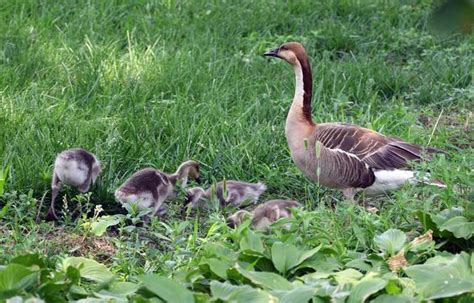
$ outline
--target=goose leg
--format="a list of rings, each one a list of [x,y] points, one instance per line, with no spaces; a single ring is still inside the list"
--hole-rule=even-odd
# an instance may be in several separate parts
[[[55,201],[59,192],[61,185],[61,183],[57,175],[54,172],[51,189],[52,187],[52,197],[50,206],[47,214],[46,219],[50,221],[53,220],[57,220],[58,218],[56,214],[55,213]]]
[[[354,188],[345,188],[347,189],[343,189],[342,192],[346,199],[353,203],[356,203],[354,197],[356,193],[356,189]]]

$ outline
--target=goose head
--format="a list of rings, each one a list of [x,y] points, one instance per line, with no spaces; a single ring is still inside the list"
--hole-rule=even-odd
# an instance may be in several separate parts
[[[279,58],[293,65],[307,61],[307,57],[306,52],[303,45],[297,42],[289,42],[283,44],[277,48],[268,51],[264,53],[264,56]]]

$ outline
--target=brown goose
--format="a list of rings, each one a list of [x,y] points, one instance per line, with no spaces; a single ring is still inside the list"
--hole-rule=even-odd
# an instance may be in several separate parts
[[[153,207],[155,215],[161,215],[165,213],[166,209],[162,204],[168,198],[173,197],[176,186],[178,180],[182,180],[183,187],[186,185],[188,176],[199,181],[199,164],[194,161],[190,160],[182,163],[174,174],[166,174],[154,168],[145,168],[135,173],[118,188],[115,192],[115,196],[118,201],[123,204],[130,203],[137,203],[139,209]]]
[[[252,218],[252,226],[257,229],[264,230],[268,229],[269,225],[279,219],[284,218],[288,218],[292,216],[290,209],[302,206],[297,201],[289,200],[270,200],[260,205],[251,212],[244,210],[237,211],[237,212],[227,218],[227,223],[229,227],[234,227],[242,223],[243,220],[247,217]]]
[[[57,216],[54,209],[56,198],[63,183],[74,187],[83,193],[87,192],[89,190],[91,183],[94,183],[101,170],[100,162],[97,160],[96,156],[88,151],[81,148],[75,148],[66,150],[57,155],[54,165],[52,184],[51,183],[52,193],[52,198],[49,210],[48,209],[47,220],[56,220]]]
[[[312,180],[330,188],[341,189],[346,197],[352,200],[357,191],[363,190],[370,195],[376,195],[399,187],[406,182],[416,183],[416,171],[406,170],[409,161],[422,159],[423,155],[442,151],[432,148],[426,148],[397,139],[385,136],[372,130],[353,125],[341,123],[325,123],[315,124],[312,119],[311,112],[312,84],[312,75],[309,60],[304,48],[300,43],[290,42],[267,52],[263,55],[282,59],[291,64],[294,68],[296,83],[294,98],[286,120],[285,132],[293,160],[303,173]],[[428,184],[444,187],[443,183],[434,183],[424,180]]]
[[[239,181],[227,180],[224,187],[224,181],[218,182],[216,186],[215,194],[221,206],[231,204],[234,206],[239,206],[244,200],[249,200],[254,204],[256,204],[260,196],[267,188],[265,184],[260,182],[256,183],[250,183]],[[205,190],[199,186],[188,190],[187,193],[187,199],[186,204],[191,203],[195,208],[202,199],[210,199],[212,194],[212,187]]]

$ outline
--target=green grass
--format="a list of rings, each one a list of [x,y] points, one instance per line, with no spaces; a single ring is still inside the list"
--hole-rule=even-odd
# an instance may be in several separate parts
[[[72,217],[56,224],[34,222],[40,201],[50,186],[53,161],[57,153],[67,148],[82,147],[95,152],[105,169],[92,190],[91,205],[100,203],[109,214],[120,208],[113,198],[114,189],[136,170],[150,165],[171,173],[185,159],[200,161],[202,178],[207,185],[224,178],[251,181],[263,180],[270,188],[262,198],[292,198],[304,203],[308,226],[298,230],[293,241],[311,248],[321,243],[334,249],[339,259],[353,251],[370,253],[376,250],[372,238],[390,228],[397,228],[414,235],[424,231],[414,213],[420,210],[434,212],[453,206],[466,207],[473,197],[474,178],[472,168],[474,161],[472,129],[474,96],[473,73],[474,35],[439,35],[429,29],[433,1],[293,1],[286,5],[273,1],[245,1],[239,4],[227,1],[91,1],[75,3],[50,1],[2,1],[0,15],[0,169],[8,174],[0,202],[0,263],[8,262],[14,255],[35,251],[45,254],[93,256],[102,260],[123,280],[149,271],[171,276],[194,261],[209,241],[229,243],[231,232],[223,225],[225,212],[205,212],[185,219],[178,214],[182,201],[172,202],[166,224],[154,219],[144,230],[124,231],[125,226],[100,239],[114,248],[114,253],[101,250],[87,241],[98,240],[88,234],[83,225],[89,219]],[[303,42],[311,58],[314,79],[313,116],[317,122],[336,121],[355,123],[415,143],[426,144],[446,150],[448,154],[422,166],[449,185],[447,190],[408,186],[386,197],[365,201],[375,204],[381,212],[371,215],[362,207],[348,205],[338,192],[318,187],[306,179],[292,163],[284,135],[284,122],[293,94],[293,72],[287,64],[268,60],[260,56],[268,49],[290,40]],[[54,234],[84,237],[92,248],[75,244],[58,245]],[[69,209],[75,208],[74,191],[64,189]],[[49,192],[45,197],[42,214],[49,202]],[[276,234],[272,241],[290,238]],[[166,236],[168,240],[157,241],[153,236]]]

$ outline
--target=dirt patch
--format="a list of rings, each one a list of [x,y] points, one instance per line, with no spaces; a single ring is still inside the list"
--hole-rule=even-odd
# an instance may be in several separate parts
[[[62,228],[59,228],[44,235],[43,241],[48,242],[47,246],[50,253],[63,253],[65,252],[73,256],[78,256],[91,257],[100,262],[109,262],[115,254],[117,250],[113,242],[113,238],[109,236],[96,237],[92,236],[82,236],[69,232]]]

